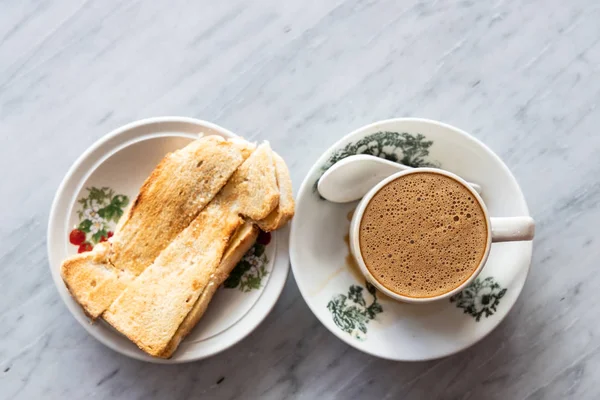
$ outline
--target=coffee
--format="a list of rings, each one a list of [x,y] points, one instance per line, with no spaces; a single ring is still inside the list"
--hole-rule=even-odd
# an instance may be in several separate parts
[[[478,201],[463,184],[445,175],[429,172],[418,172],[401,176],[387,184],[376,193],[367,204],[360,223],[359,236],[360,250],[367,269],[383,286],[402,296],[417,298],[426,298],[442,295],[458,287],[474,273],[485,254],[488,244],[488,232],[486,216]]]

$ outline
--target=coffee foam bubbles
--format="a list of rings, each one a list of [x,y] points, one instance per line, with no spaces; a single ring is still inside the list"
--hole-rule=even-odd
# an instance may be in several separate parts
[[[383,286],[401,295],[418,298],[434,297],[449,292],[460,285],[471,276],[481,262],[487,247],[487,221],[481,206],[468,189],[455,180],[444,175],[428,172],[420,172],[405,175],[389,183],[376,193],[365,209],[360,226],[359,239],[362,256],[369,271]]]

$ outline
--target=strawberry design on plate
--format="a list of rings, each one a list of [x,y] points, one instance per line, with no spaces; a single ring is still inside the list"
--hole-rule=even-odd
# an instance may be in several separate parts
[[[69,234],[69,242],[75,246],[78,246],[78,253],[80,253],[92,250],[95,244],[106,241],[112,237],[114,227],[123,213],[129,202],[128,196],[121,194],[116,194],[113,189],[106,187],[99,188],[93,187],[86,188],[88,193],[87,197],[82,197],[77,202],[82,206],[77,212],[79,223]]]

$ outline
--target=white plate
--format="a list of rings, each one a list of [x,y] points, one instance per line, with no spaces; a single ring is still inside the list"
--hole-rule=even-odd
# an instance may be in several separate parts
[[[273,234],[271,242],[261,249],[265,252],[255,259],[255,266],[244,273],[241,279],[228,281],[230,288],[220,288],[210,304],[206,313],[197,326],[181,344],[172,358],[167,360],[150,357],[105,322],[91,323],[79,305],[71,298],[60,276],[60,264],[68,256],[77,253],[79,247],[69,243],[69,235],[72,229],[80,227],[91,245],[115,227],[118,216],[137,194],[143,182],[158,163],[168,152],[181,148],[202,133],[206,135],[219,135],[226,138],[236,136],[228,130],[207,122],[189,118],[175,117],[161,117],[138,121],[119,128],[102,138],[86,151],[73,165],[59,187],[51,209],[48,230],[48,254],[52,276],[59,292],[68,308],[82,326],[98,340],[115,351],[140,360],[163,363],[177,363],[198,360],[220,352],[240,341],[262,322],[276,302],[286,281],[289,266],[288,245],[289,229],[284,229]]]
[[[334,204],[321,199],[316,191],[316,182],[323,172],[337,160],[353,154],[372,154],[415,167],[422,166],[440,167],[482,186],[482,196],[492,217],[529,215],[525,199],[514,177],[499,157],[483,144],[466,133],[451,126],[423,119],[393,119],[365,126],[346,136],[325,152],[311,169],[304,181],[297,196],[296,215],[291,228],[290,253],[295,279],[306,302],[317,317],[330,331],[350,345],[367,353],[388,359],[403,361],[429,360],[453,354],[472,345],[492,331],[508,313],[522,290],[530,265],[532,250],[532,242],[518,242],[493,244],[487,264],[473,284],[452,299],[425,305],[399,303],[383,296],[365,282],[357,267],[353,267],[347,243],[349,215],[358,203]]]

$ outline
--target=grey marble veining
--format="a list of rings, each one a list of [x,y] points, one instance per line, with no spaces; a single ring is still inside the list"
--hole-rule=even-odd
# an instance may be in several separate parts
[[[400,1],[179,1],[163,2],[0,0],[0,294],[0,399],[121,398],[125,399],[252,398],[281,399],[423,399],[595,399],[600,398],[600,283],[598,227],[600,223],[600,109],[600,7],[596,0]],[[397,363],[373,358],[341,343],[318,322],[304,302],[291,275],[273,313],[245,340],[219,355],[197,363],[174,366],[145,364],[111,352],[87,334],[69,314],[52,283],[46,257],[46,228],[50,205],[58,184],[76,157],[103,134],[125,123],[155,115],[184,115],[211,120],[250,138],[267,138],[289,163],[295,188],[322,151],[344,134],[371,121],[398,116],[421,116],[446,121],[475,134],[503,158],[521,183],[538,226],[531,273],[518,303],[498,329],[472,348],[449,358],[424,363]]]

